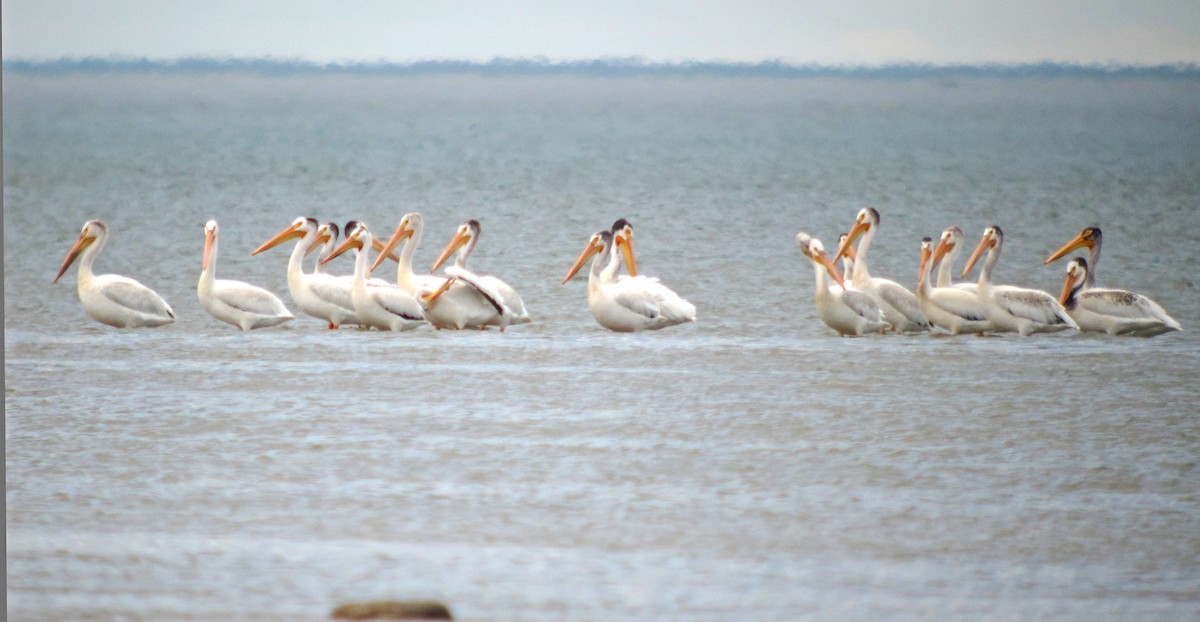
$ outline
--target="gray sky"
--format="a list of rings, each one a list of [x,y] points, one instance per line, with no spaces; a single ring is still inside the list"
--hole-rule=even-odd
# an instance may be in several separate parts
[[[405,61],[435,59],[487,60],[495,57],[561,60],[638,56],[654,61],[755,61],[776,59],[791,63],[872,64],[901,61],[943,63],[1014,63],[1042,61],[1127,64],[1200,63],[1200,0],[863,0],[859,1],[717,0],[512,0],[505,2],[458,0],[349,0],[338,2],[291,0],[3,0],[3,58],[38,59],[95,56],[119,56],[164,59],[188,56],[300,58],[315,61]]]

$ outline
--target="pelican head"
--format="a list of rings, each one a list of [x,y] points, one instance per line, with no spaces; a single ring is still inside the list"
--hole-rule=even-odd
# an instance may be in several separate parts
[[[933,254],[931,265],[931,269],[936,268],[945,256],[955,249],[965,236],[961,228],[956,225],[952,225],[944,230],[940,237],[939,242]]]
[[[218,231],[218,226],[216,220],[209,220],[205,225],[205,243],[202,260],[202,270],[207,270],[209,266],[212,255],[213,248],[216,242]]]
[[[365,226],[361,223],[357,221],[351,220],[346,223],[346,238],[340,245],[331,252],[329,256],[320,261],[325,264],[352,248],[360,252],[364,247],[363,239],[370,235]]]
[[[448,244],[433,265],[431,272],[436,271],[453,253],[461,248],[471,248],[478,237],[480,232],[480,225],[477,220],[471,219],[461,224],[458,228],[455,235]]]
[[[564,284],[570,280],[580,269],[588,259],[607,250],[612,242],[612,232],[608,231],[600,231],[592,234],[587,244],[560,284]]]
[[[56,283],[81,253],[90,247],[99,239],[102,244],[107,236],[107,224],[97,219],[88,221],[83,225],[80,236],[69,251],[52,283]]]
[[[1102,233],[1100,227],[1090,226],[1083,230],[1076,236],[1048,258],[1043,265],[1048,264],[1079,248],[1086,247],[1092,251],[1102,243]]]
[[[612,241],[622,253],[629,272],[630,276],[637,276],[637,268],[635,255],[633,245],[633,229],[631,224],[626,219],[622,218],[614,223],[611,229]]]
[[[1068,264],[1065,281],[1060,295],[1059,302],[1065,307],[1070,299],[1076,295],[1085,286],[1088,270],[1088,265],[1086,259],[1078,257],[1071,260]]]
[[[305,237],[317,231],[318,227],[318,223],[315,218],[305,217],[298,217],[286,228],[277,234],[252,252],[253,256],[289,240]],[[310,245],[309,250],[316,245],[314,240],[314,243]]]
[[[972,268],[984,251],[994,249],[1001,246],[1003,239],[1003,230],[997,225],[993,225],[986,228],[981,240],[965,266],[961,276],[965,276]]]
[[[392,236],[380,249],[380,253],[371,267],[372,270],[376,269],[401,241],[411,238],[422,224],[423,217],[418,213],[415,212],[404,215]]]
[[[832,260],[830,260],[826,253],[822,243],[819,239],[814,238],[805,232],[802,231],[796,234],[795,240],[802,253],[812,261],[824,267],[828,273],[841,287],[845,288],[843,277],[838,273]]]
[[[848,249],[859,236],[879,226],[880,218],[879,212],[874,207],[865,207],[860,210],[854,224],[844,240],[842,241],[837,253],[834,258],[834,262],[844,256],[849,256]]]

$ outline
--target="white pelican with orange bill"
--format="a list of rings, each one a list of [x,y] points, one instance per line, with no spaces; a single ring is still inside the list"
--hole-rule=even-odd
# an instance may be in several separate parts
[[[860,211],[853,226],[839,248],[834,261],[848,254],[851,245],[861,236],[857,250],[851,282],[852,287],[873,297],[883,313],[884,320],[890,324],[894,332],[903,333],[928,331],[930,327],[929,319],[922,312],[916,296],[910,291],[892,280],[870,276],[868,268],[868,255],[870,246],[879,227],[880,217],[879,213],[875,208],[867,207]]]
[[[799,232],[794,239],[801,252],[813,263],[815,278],[815,305],[819,316],[825,324],[842,335],[855,336],[886,332],[890,327],[883,319],[881,311],[871,296],[859,291],[846,288],[843,278],[837,271],[835,265],[828,257],[821,242],[804,232]],[[833,279],[832,283],[827,281],[826,274]]]
[[[420,304],[414,296],[393,286],[379,287],[368,287],[367,280],[370,271],[368,253],[373,244],[372,236],[365,225],[356,221],[349,221],[345,227],[346,238],[322,263],[327,263],[350,249],[355,250],[355,269],[353,280],[352,299],[361,324],[382,330],[399,331],[410,330],[425,323],[424,314]]]
[[[948,253],[947,237],[944,232],[935,253],[932,248],[932,239],[927,237],[922,240],[917,295],[922,311],[935,326],[947,330],[953,335],[968,333],[984,333],[993,330],[993,324],[985,317],[982,305],[976,292],[953,286],[941,287],[932,287],[929,280],[932,271]]]
[[[233,325],[244,331],[260,328],[275,326],[294,319],[280,299],[265,289],[239,281],[216,279],[215,275],[218,252],[218,225],[214,219],[205,224],[205,243],[202,259],[202,270],[197,287],[198,298],[204,308],[215,318]]]
[[[358,324],[358,316],[353,307],[352,294],[352,281],[348,282],[334,275],[320,272],[320,260],[332,253],[330,224],[320,225],[316,219],[301,217],[256,249],[252,254],[256,255],[289,240],[296,240],[287,268],[287,282],[292,299],[303,313],[326,321],[328,329],[336,329],[343,324]],[[303,265],[304,259],[316,249],[325,247],[313,273],[305,273]],[[332,236],[336,238],[336,224],[333,230]]]
[[[433,265],[430,272],[435,271],[453,254],[457,252],[454,265],[448,267],[443,271],[450,279],[449,283],[438,288],[438,292],[422,298],[430,308],[449,290],[455,281],[462,281],[474,288],[481,294],[482,300],[477,311],[486,312],[482,304],[490,305],[497,314],[483,325],[498,325],[502,330],[509,325],[529,323],[531,319],[519,294],[509,285],[497,277],[477,274],[467,268],[467,259],[477,243],[481,228],[478,221],[472,219],[462,223],[452,238]]]
[[[172,309],[157,293],[131,278],[113,274],[95,275],[93,271],[93,263],[105,244],[108,234],[107,225],[99,220],[90,220],[84,224],[79,238],[69,251],[53,282],[57,281],[77,258],[82,257],[77,273],[77,287],[80,300],[85,311],[96,321],[119,328],[155,327],[174,322],[175,315]]]
[[[968,261],[962,273],[964,277],[987,249],[988,254],[980,273],[976,294],[981,304],[984,315],[993,325],[995,331],[1014,332],[1024,336],[1039,332],[1055,332],[1070,328],[1078,330],[1079,326],[1056,299],[1048,293],[1037,290],[1008,286],[1001,289],[991,283],[992,272],[1001,254],[1003,242],[1003,232],[999,226],[994,225],[985,229],[982,239]]]
[[[1142,295],[1125,290],[1089,287],[1088,282],[1088,262],[1080,256],[1070,261],[1059,301],[1083,331],[1102,332],[1112,335],[1130,335],[1148,337],[1170,332],[1182,330],[1182,326],[1154,301]]]

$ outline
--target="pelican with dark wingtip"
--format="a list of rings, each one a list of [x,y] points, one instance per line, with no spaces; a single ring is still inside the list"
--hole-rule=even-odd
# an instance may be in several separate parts
[[[833,263],[828,257],[821,242],[804,232],[799,232],[794,239],[801,252],[813,263],[815,276],[815,304],[819,316],[825,324],[842,335],[855,336],[885,332],[891,327],[883,320],[881,311],[872,297],[860,291],[846,288],[843,278],[837,271]],[[827,282],[826,273],[833,279],[833,283]]]
[[[851,282],[852,287],[869,295],[874,299],[883,313],[884,320],[890,324],[894,332],[905,333],[929,331],[930,322],[921,309],[916,296],[910,291],[892,280],[870,276],[868,268],[868,255],[870,246],[879,228],[880,216],[876,209],[868,207],[860,210],[853,226],[839,248],[834,260],[847,255],[852,244],[861,236],[857,250]]]
[[[1002,289],[992,285],[991,275],[1001,253],[1004,233],[998,225],[987,227],[982,238],[963,270],[962,277],[966,275],[987,249],[988,254],[980,273],[976,292],[984,314],[997,331],[1014,332],[1024,336],[1037,332],[1055,332],[1070,328],[1078,330],[1079,326],[1055,298],[1044,291],[1007,286]]]
[[[1088,287],[1088,262],[1080,256],[1069,261],[1065,282],[1059,301],[1077,323],[1082,331],[1103,332],[1112,335],[1129,335],[1149,337],[1169,332],[1182,330],[1182,326],[1154,301],[1142,295],[1125,290]]]

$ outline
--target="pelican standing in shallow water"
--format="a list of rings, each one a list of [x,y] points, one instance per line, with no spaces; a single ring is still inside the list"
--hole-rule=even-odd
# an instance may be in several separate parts
[[[362,324],[382,330],[400,331],[413,329],[425,322],[424,314],[420,304],[414,296],[393,286],[379,287],[368,287],[367,280],[369,274],[368,253],[373,244],[373,239],[366,226],[355,221],[349,221],[345,230],[346,238],[324,262],[328,262],[350,249],[355,249],[355,268],[352,297],[355,308]]]
[[[1088,287],[1088,261],[1080,257],[1072,259],[1068,266],[1067,273],[1060,299],[1061,303],[1083,331],[1104,332],[1110,335],[1129,335],[1149,337],[1168,332],[1183,330],[1180,324],[1166,313],[1157,303],[1142,295],[1125,290]]]
[[[499,278],[493,276],[476,274],[467,268],[467,260],[478,240],[480,232],[480,223],[472,219],[461,224],[453,237],[431,268],[431,272],[437,270],[451,255],[458,251],[454,265],[446,268],[444,272],[451,280],[432,294],[423,298],[431,306],[447,291],[454,281],[463,281],[473,287],[492,305],[496,307],[496,316],[484,325],[498,325],[502,331],[509,324],[523,324],[532,321],[520,296],[513,288]]]
[[[97,321],[118,328],[155,327],[174,322],[175,315],[171,307],[156,293],[135,280],[114,274],[94,275],[93,262],[105,244],[108,233],[107,225],[99,220],[90,220],[83,225],[80,236],[68,253],[53,282],[58,280],[78,257],[83,256],[77,272],[77,287],[80,300],[87,314]]]
[[[589,259],[593,257],[588,280],[588,304],[594,318],[603,327],[616,332],[634,332],[660,329],[695,320],[695,307],[655,280],[644,277],[617,278],[621,263],[612,231],[599,231],[591,236],[586,246],[561,283],[566,284]],[[636,263],[629,250],[630,271],[636,273]]]
[[[934,288],[930,284],[929,279],[930,273],[947,252],[946,237],[943,233],[936,254],[932,249],[932,239],[927,237],[922,240],[917,295],[922,311],[934,325],[944,329],[955,335],[966,333],[983,333],[993,330],[993,325],[986,319],[977,292],[951,286]]]
[[[1078,330],[1079,327],[1062,306],[1054,297],[1043,291],[1007,286],[1002,290],[991,283],[992,272],[1000,256],[1003,243],[1003,232],[999,226],[993,225],[986,229],[981,240],[965,266],[961,276],[966,275],[982,255],[984,250],[988,250],[988,254],[980,273],[976,292],[985,316],[994,326],[994,330],[1019,333],[1022,337],[1037,332],[1055,332],[1070,328]]]
[[[338,277],[320,271],[320,260],[328,256],[333,250],[330,240],[336,238],[336,224],[319,225],[314,218],[299,217],[289,226],[251,253],[255,255],[291,239],[297,240],[289,260],[287,271],[287,282],[292,299],[302,312],[325,321],[329,329],[336,329],[343,324],[358,324],[358,317],[353,308],[351,282],[347,283]],[[317,248],[323,248],[313,273],[305,273],[303,265],[305,257]],[[328,229],[329,225],[333,227],[332,237]]]
[[[218,225],[214,219],[205,224],[205,244],[202,259],[202,270],[197,288],[198,297],[203,307],[215,318],[238,327],[244,331],[258,328],[275,326],[294,319],[280,299],[265,289],[239,281],[215,279],[218,250]]]
[[[839,248],[835,260],[846,255],[850,247],[858,237],[862,237],[856,253],[851,284],[853,288],[868,294],[874,299],[883,313],[883,319],[892,326],[892,330],[898,333],[920,332],[929,330],[930,322],[921,311],[917,298],[913,293],[897,283],[888,279],[873,277],[868,272],[868,252],[879,226],[880,218],[879,212],[873,208],[868,207],[860,210],[854,225]]]
[[[872,297],[862,292],[846,288],[842,276],[838,274],[833,263],[826,254],[822,243],[804,232],[799,232],[794,240],[801,251],[813,264],[815,277],[815,306],[822,321],[842,335],[860,336],[871,333],[883,333],[891,327],[882,319],[882,313]],[[826,274],[833,278],[834,283],[827,282]]]

